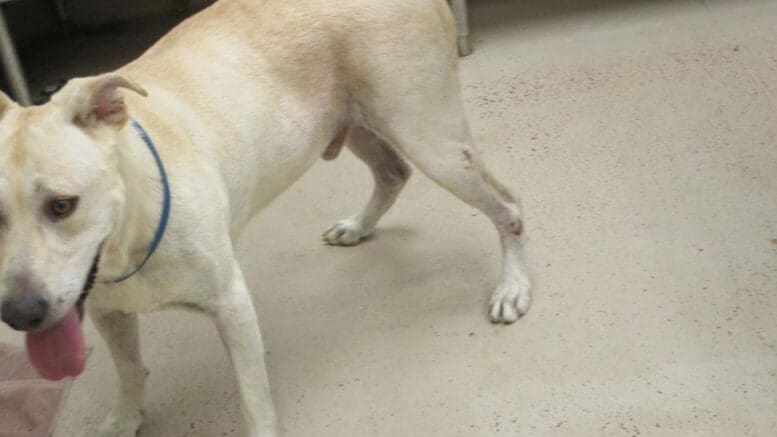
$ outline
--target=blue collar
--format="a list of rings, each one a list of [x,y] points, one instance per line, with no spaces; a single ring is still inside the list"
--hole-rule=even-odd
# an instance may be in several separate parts
[[[138,133],[146,145],[153,156],[159,171],[163,192],[163,202],[161,214],[155,234],[145,257],[141,263],[133,270],[129,273],[122,276],[114,281],[116,283],[122,282],[137,273],[146,263],[154,253],[162,239],[168,222],[171,206],[171,192],[165,168],[151,138],[137,120],[132,119],[131,123],[133,127]]]

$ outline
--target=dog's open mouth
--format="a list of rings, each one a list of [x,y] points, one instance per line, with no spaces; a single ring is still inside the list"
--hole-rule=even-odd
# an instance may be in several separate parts
[[[86,362],[86,350],[85,343],[81,329],[81,322],[84,312],[84,304],[89,291],[93,285],[96,276],[99,259],[99,250],[84,284],[82,292],[77,301],[62,319],[52,326],[42,331],[28,333],[26,337],[26,344],[29,360],[36,368],[41,376],[50,380],[60,380],[66,377],[74,377],[79,375],[83,372]]]

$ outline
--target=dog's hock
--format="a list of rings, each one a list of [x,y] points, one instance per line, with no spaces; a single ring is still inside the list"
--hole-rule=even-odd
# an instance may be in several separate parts
[[[104,125],[118,129],[124,126],[129,117],[122,92],[118,88],[129,89],[143,96],[147,95],[146,91],[136,83],[125,77],[118,74],[107,74],[101,76],[86,78],[76,79],[67,84],[63,90],[54,97],[54,101],[68,110],[72,116],[73,121],[82,126],[92,128]]]

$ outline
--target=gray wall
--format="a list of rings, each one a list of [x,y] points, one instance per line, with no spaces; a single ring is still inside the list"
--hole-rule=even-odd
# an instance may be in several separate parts
[[[212,0],[65,0],[66,7],[71,23],[76,26],[93,26],[105,23],[115,22],[145,16],[169,12],[186,5],[191,10],[197,10],[211,3]],[[53,0],[15,0],[2,6],[14,39],[19,43],[23,44],[27,39],[45,35],[53,34],[59,31]]]

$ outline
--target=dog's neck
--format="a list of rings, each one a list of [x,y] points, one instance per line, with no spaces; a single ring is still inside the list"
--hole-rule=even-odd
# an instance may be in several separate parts
[[[117,169],[123,185],[123,207],[119,208],[113,230],[106,240],[102,253],[103,260],[100,267],[102,281],[111,282],[129,272],[139,264],[147,252],[155,233],[162,207],[162,188],[158,169],[151,154],[139,134],[128,124],[120,131],[117,142]]]

